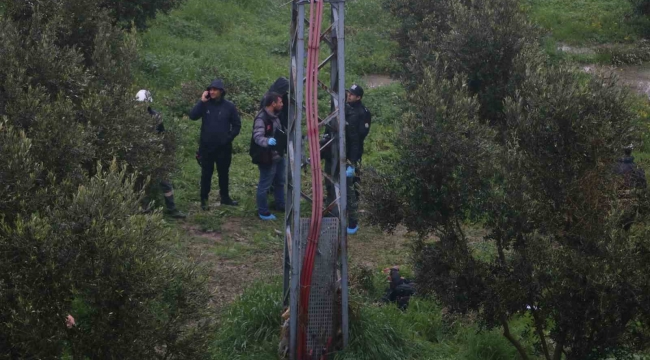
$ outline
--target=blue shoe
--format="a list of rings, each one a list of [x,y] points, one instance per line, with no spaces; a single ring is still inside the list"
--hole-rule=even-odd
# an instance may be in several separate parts
[[[348,235],[352,235],[356,234],[359,229],[359,228],[358,224],[356,227],[352,228],[348,227],[347,229],[347,233]]]
[[[265,221],[276,220],[276,219],[275,215],[274,215],[269,212],[265,213],[267,214],[258,213],[258,214],[260,218],[261,219]]]

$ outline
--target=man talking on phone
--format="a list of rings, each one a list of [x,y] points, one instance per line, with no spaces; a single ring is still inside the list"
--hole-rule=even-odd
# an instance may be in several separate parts
[[[202,119],[199,151],[201,155],[201,206],[204,211],[209,209],[208,200],[211,189],[211,182],[215,164],[218,172],[221,204],[234,206],[238,204],[229,195],[229,170],[232,159],[232,143],[234,139],[240,132],[241,122],[237,108],[233,103],[225,99],[226,91],[222,79],[215,79],[203,93],[200,99],[191,111],[189,116],[191,120]]]

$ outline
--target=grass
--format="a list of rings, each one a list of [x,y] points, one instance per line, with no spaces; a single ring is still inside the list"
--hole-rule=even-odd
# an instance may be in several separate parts
[[[638,40],[643,32],[643,28],[649,25],[647,20],[641,18],[634,14],[632,4],[627,0],[523,0],[529,15],[532,20],[550,32],[553,38],[558,41],[573,45],[631,42]]]
[[[531,20],[545,30],[547,34],[543,42],[543,46],[552,58],[561,59],[583,64],[589,63],[621,65],[627,63],[635,63],[648,60],[647,51],[640,49],[640,41],[650,34],[650,18],[636,14],[630,1],[625,0],[522,0],[523,6]],[[571,46],[568,50],[558,50],[563,46]]]
[[[468,317],[444,316],[441,306],[433,299],[414,297],[406,312],[401,312],[395,305],[379,303],[376,294],[383,293],[385,283],[379,269],[373,269],[375,288],[362,291],[353,290],[351,295],[351,330],[350,347],[334,355],[337,360],[405,360],[409,359],[506,360],[518,359],[516,351],[498,331],[483,330],[470,323],[472,319]],[[278,359],[277,351],[280,335],[282,305],[279,300],[281,295],[281,282],[279,277],[268,283],[259,283],[251,287],[225,312],[218,338],[214,345],[215,359]],[[526,335],[526,328],[530,324],[526,318],[512,320],[512,331],[522,340],[529,351],[533,354],[532,342]]]

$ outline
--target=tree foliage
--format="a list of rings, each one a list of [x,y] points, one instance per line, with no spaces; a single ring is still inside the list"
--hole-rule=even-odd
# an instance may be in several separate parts
[[[424,3],[416,0],[387,1],[388,8],[402,20],[396,35],[401,50],[397,55],[397,60],[406,64],[407,73],[402,74],[409,88],[418,85],[426,68],[433,66],[438,66],[437,72],[449,79],[457,77],[466,84],[471,95],[476,95],[480,105],[479,113],[481,120],[494,125],[503,125],[502,108],[504,97],[513,96],[512,77],[517,75],[513,68],[517,57],[527,44],[535,44],[537,40],[537,30],[526,20],[518,2],[509,0],[451,0],[433,1]]]
[[[133,38],[113,25],[114,19],[93,2],[71,1],[5,2],[0,15],[0,179],[0,345],[0,358],[118,358],[131,359],[154,358],[200,358],[205,355],[211,331],[210,315],[205,280],[195,266],[183,263],[168,247],[177,239],[166,227],[158,213],[143,215],[141,207],[144,183],[166,177],[174,165],[174,137],[170,134],[160,135],[155,132],[156,124],[143,105],[134,101],[132,64],[137,55]],[[69,329],[64,323],[68,313],[75,317],[77,325]]]
[[[515,0],[464,1],[435,2],[447,12],[444,23],[435,16],[407,15],[402,18],[409,28],[419,16],[422,32],[440,35],[417,41],[435,43],[430,52],[411,53],[411,111],[403,117],[403,126],[396,144],[400,155],[390,174],[372,174],[372,182],[378,184],[370,196],[371,220],[389,230],[402,223],[420,235],[416,253],[417,282],[423,293],[434,293],[452,312],[475,312],[486,327],[500,327],[525,360],[529,356],[507,325],[513,317],[528,314],[533,320],[532,330],[538,338],[538,353],[548,359],[599,359],[648,346],[647,329],[642,325],[648,319],[650,286],[643,276],[648,270],[649,203],[644,191],[634,191],[621,197],[621,179],[614,176],[612,167],[623,145],[635,139],[635,116],[631,96],[612,79],[586,76],[567,66],[551,64],[534,44],[526,44],[535,31],[510,32],[502,27],[528,28]],[[467,233],[467,222],[479,224],[485,229],[481,235]],[[636,223],[630,231],[624,231],[620,223],[631,214]],[[396,1],[403,9],[417,10],[416,1]],[[477,89],[472,79],[485,79]]]
[[[108,14],[108,19],[111,25],[129,29],[134,26],[141,31],[147,27],[147,21],[156,17],[157,13],[168,13],[182,4],[185,0],[132,0],[128,1],[112,0],[88,0],[84,1],[72,0],[59,0],[55,1],[45,0],[33,0],[29,1],[15,0],[2,0],[1,5],[14,20],[29,20],[37,13],[48,14],[60,14],[64,10],[67,24],[71,25],[72,33],[77,36],[84,37],[88,40],[92,39],[94,27],[93,23],[103,16]]]

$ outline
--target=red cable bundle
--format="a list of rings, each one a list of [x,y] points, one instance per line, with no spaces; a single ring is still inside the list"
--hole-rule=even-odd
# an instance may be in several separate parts
[[[323,13],[323,1],[311,0],[310,9],[310,21],[307,64],[306,95],[307,134],[309,141],[309,147],[311,160],[312,190],[312,212],[306,252],[301,273],[300,318],[300,328],[298,342],[298,359],[307,359],[307,330],[309,301],[315,254],[317,249],[321,226],[323,197],[322,196],[322,178],[319,142],[318,113],[318,69],[320,42],[320,35]]]

